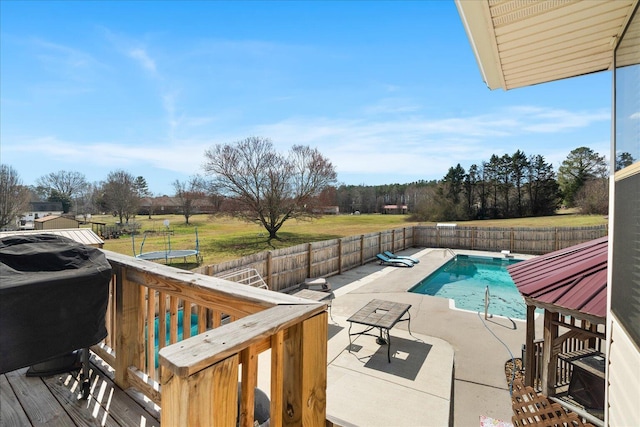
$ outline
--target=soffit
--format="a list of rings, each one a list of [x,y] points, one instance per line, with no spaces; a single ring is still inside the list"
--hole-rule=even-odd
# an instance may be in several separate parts
[[[490,89],[502,88],[506,90],[612,69],[614,48],[639,0],[591,0],[587,1],[573,0],[456,0],[457,7],[473,48],[484,79]]]

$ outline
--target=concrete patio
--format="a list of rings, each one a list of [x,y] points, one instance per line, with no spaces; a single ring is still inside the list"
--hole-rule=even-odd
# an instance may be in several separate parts
[[[338,424],[369,426],[477,426],[481,415],[510,422],[512,414],[509,389],[505,376],[505,363],[513,357],[520,357],[525,337],[525,322],[499,317],[484,319],[484,314],[452,309],[447,299],[411,293],[406,291],[452,257],[451,251],[440,249],[422,249],[401,252],[419,259],[420,263],[411,268],[387,267],[372,263],[329,278],[335,294],[329,328],[327,406],[327,416]],[[358,336],[350,354],[347,318],[374,298],[411,304],[411,336],[404,321],[392,329],[392,362],[387,363],[386,346],[379,346],[373,336]],[[473,252],[477,255],[503,256],[495,253]],[[525,255],[515,255],[520,259],[531,258]]]

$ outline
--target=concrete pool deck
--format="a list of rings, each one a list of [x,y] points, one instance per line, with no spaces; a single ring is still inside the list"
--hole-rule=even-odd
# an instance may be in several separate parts
[[[328,278],[335,293],[329,326],[327,382],[327,418],[339,425],[380,426],[478,426],[481,415],[510,422],[512,413],[509,391],[504,369],[507,361],[521,356],[521,347],[525,340],[525,322],[499,317],[485,319],[483,314],[451,309],[448,299],[411,293],[406,291],[454,256],[450,250],[436,249],[411,249],[399,253],[419,258],[420,263],[411,268],[382,266],[374,262]],[[374,298],[411,304],[411,335],[407,329],[407,322],[398,323],[391,331],[392,363],[387,363],[386,346],[377,345],[375,337],[358,335],[350,353],[347,318]],[[454,251],[458,253],[503,257],[493,252]],[[542,331],[542,319],[538,317],[536,330]],[[515,258],[524,259],[530,256],[514,254]]]

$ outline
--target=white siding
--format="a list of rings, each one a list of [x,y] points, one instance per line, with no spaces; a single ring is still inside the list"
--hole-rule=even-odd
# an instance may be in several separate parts
[[[640,370],[640,353],[633,343],[618,324],[613,314],[610,321],[611,337],[609,351],[608,382],[609,426],[640,426]]]

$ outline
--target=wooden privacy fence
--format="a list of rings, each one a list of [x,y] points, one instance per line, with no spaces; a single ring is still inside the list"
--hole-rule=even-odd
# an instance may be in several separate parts
[[[406,227],[378,232],[298,245],[272,251],[263,252],[223,263],[201,267],[193,271],[203,274],[214,276],[229,271],[250,268],[255,269],[264,279],[272,290],[281,291],[303,282],[308,277],[328,277],[356,267],[376,259],[376,255],[386,250],[399,251],[415,246],[413,237],[414,227]]]
[[[264,279],[272,290],[281,291],[301,283],[306,278],[331,276],[375,260],[377,254],[387,250],[394,252],[403,250],[410,247],[425,247],[493,251],[498,252],[506,250],[516,253],[539,255],[568,247],[607,235],[608,226],[528,228],[441,226],[434,225],[426,226],[421,225],[298,245],[287,248],[263,252],[219,264],[203,266],[194,271],[211,276],[219,275],[224,272],[249,268],[255,269]]]

